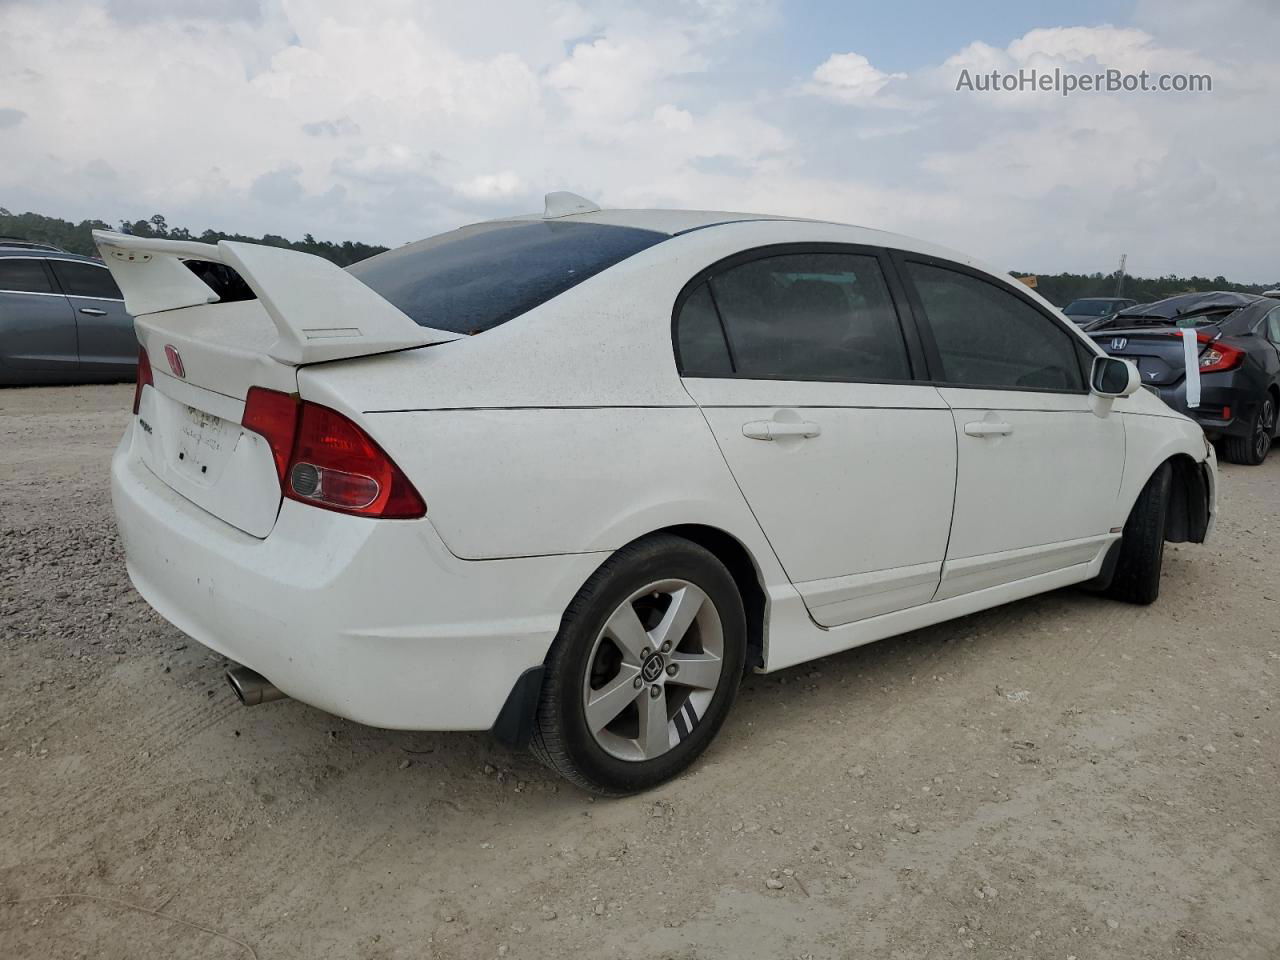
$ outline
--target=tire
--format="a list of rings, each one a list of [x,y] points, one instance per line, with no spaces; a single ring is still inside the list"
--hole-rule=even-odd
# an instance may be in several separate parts
[[[1135,604],[1148,605],[1158,599],[1165,541],[1165,523],[1172,479],[1172,468],[1166,463],[1161,465],[1144,486],[1124,526],[1119,557],[1114,577],[1107,592],[1112,598]]]
[[[530,749],[541,762],[581,788],[604,796],[623,796],[646,790],[674,777],[692,764],[714,738],[735,700],[745,664],[747,631],[741,596],[730,573],[708,550],[680,537],[658,533],[620,549],[593,574],[568,607],[548,656]]]
[[[1250,421],[1248,434],[1243,437],[1224,437],[1221,447],[1224,458],[1232,463],[1246,465],[1260,465],[1266,458],[1270,450],[1275,429],[1277,408],[1274,397],[1269,390],[1258,404]]]

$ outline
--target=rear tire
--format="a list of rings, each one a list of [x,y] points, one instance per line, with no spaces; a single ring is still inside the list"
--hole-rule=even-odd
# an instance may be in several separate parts
[[[729,571],[705,548],[673,535],[657,534],[621,548],[594,573],[569,605],[548,656],[530,749],[541,762],[581,788],[604,796],[623,796],[652,788],[684,771],[713,740],[735,700],[744,667],[747,631],[741,596]]]
[[[1273,395],[1268,391],[1257,406],[1250,422],[1248,435],[1241,437],[1224,437],[1221,447],[1225,459],[1233,463],[1245,465],[1260,465],[1266,458],[1270,450],[1275,429],[1276,413],[1276,404]]]
[[[1107,592],[1110,597],[1126,602],[1144,605],[1153,603],[1159,594],[1165,539],[1166,517],[1172,479],[1172,468],[1166,463],[1161,465],[1144,486],[1124,526],[1120,553],[1114,577]]]

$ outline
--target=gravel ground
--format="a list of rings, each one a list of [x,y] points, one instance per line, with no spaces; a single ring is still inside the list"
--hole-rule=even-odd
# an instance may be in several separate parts
[[[244,710],[221,679],[224,662],[158,619],[130,588],[112,524],[106,474],[109,454],[126,422],[132,386],[0,390],[0,957],[403,958],[561,957],[680,958],[1275,958],[1280,955],[1280,710],[1275,709],[1279,665],[1280,559],[1273,549],[1280,510],[1280,455],[1259,468],[1223,467],[1219,526],[1212,544],[1169,549],[1162,599],[1150,609],[1125,606],[1067,589],[766,677],[752,676],[718,741],[690,774],[642,798],[596,802],[482,735],[392,733],[358,726],[292,701]]]

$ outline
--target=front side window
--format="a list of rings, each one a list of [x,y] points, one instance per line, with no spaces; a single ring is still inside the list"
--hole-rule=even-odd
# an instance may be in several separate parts
[[[708,304],[717,309],[728,343],[734,375],[741,378],[804,380],[864,381],[910,380],[911,370],[898,318],[876,256],[836,253],[796,253],[755,259],[724,270],[710,278]],[[684,323],[679,324],[682,345]]]
[[[107,268],[88,263],[60,260],[52,260],[50,264],[65,294],[71,296],[100,299],[122,299],[122,295]]]
[[[0,292],[41,293],[54,293],[53,288],[41,260],[28,258],[0,258]]]
[[[1072,337],[1039,310],[997,285],[957,271],[915,262],[906,262],[907,271],[923,307],[942,365],[942,380],[960,386],[1017,388],[1022,390],[1085,391],[1080,359]]]
[[[482,222],[379,254],[346,269],[422,326],[463,334],[483,332],[524,313],[627,258],[669,237],[666,233],[613,225],[535,220]]]

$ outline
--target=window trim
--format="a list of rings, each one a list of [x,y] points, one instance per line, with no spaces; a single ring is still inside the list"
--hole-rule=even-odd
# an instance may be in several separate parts
[[[1079,340],[1094,357],[1103,355],[1092,339],[1084,336],[1070,322],[1058,318],[1009,282],[985,271],[943,258],[917,252],[890,248],[888,253],[896,269],[924,344],[924,350],[930,377],[928,383],[936,387],[1055,395],[1090,396],[1090,372],[1080,367],[1083,389],[1055,388],[973,384],[949,380],[943,376],[944,368],[928,317],[906,266],[913,263],[959,273],[1007,292],[1036,312],[1068,338],[1073,357],[1079,367],[1081,357],[1074,345]]]
[[[48,258],[40,256],[7,256],[0,259],[4,261],[15,260],[31,260],[39,262],[51,289],[47,292],[37,291],[13,290],[5,288],[0,288],[0,294],[7,294],[23,296],[48,296],[65,298],[65,294],[61,292],[61,287],[47,262]]]
[[[909,309],[902,286],[886,249],[870,245],[824,242],[787,242],[758,246],[726,256],[695,273],[682,287],[673,304],[670,330],[671,344],[678,376],[685,379],[730,380],[765,382],[859,383],[920,385],[925,382],[924,374],[927,369],[922,341]],[[907,379],[884,378],[743,376],[738,373],[728,333],[710,280],[716,275],[749,262],[797,254],[840,254],[873,258],[879,266],[897,322],[911,376]],[[679,319],[685,303],[703,283],[707,285],[733,369],[729,374],[685,374],[679,344]]]
[[[69,299],[82,299],[124,303],[124,297],[99,297],[69,293],[62,283],[56,272],[51,265],[50,261],[68,262],[92,267],[110,272],[106,265],[90,260],[82,260],[66,257],[45,257],[46,269],[63,295]],[[114,277],[111,278],[114,284]]]

